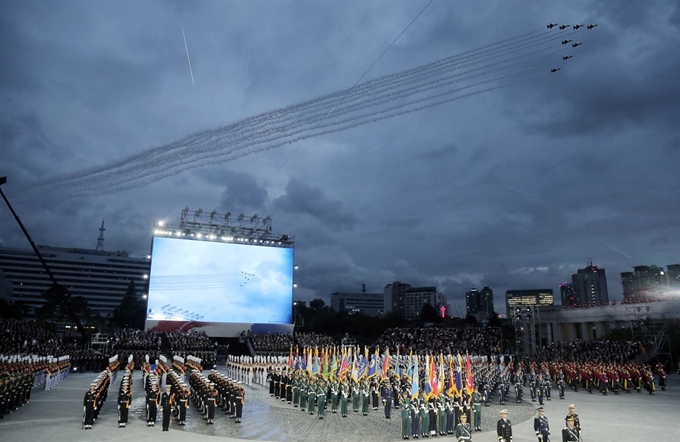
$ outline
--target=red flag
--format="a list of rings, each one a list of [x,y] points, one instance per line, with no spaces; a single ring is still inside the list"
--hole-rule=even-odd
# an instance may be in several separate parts
[[[390,363],[389,353],[389,349],[386,349],[385,357],[382,369],[381,380],[381,381],[385,379],[386,378],[389,371]]]
[[[466,387],[468,391],[468,393],[472,393],[474,389],[474,381],[471,370],[471,362],[469,354],[467,354],[466,357]]]

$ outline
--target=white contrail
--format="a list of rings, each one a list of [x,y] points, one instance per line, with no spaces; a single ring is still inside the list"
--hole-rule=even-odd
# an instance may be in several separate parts
[[[384,143],[382,143],[380,144],[369,151],[366,153],[371,153],[373,152],[384,145]]]
[[[195,86],[193,72],[190,59],[186,38],[184,29],[182,24],[182,27],[181,25],[183,37],[185,49],[186,54],[191,77],[192,85]]]

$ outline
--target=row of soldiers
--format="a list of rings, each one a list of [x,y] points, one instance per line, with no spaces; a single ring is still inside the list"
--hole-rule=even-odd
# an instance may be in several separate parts
[[[34,385],[34,371],[29,365],[24,367],[16,367],[11,371],[4,371],[0,369],[0,419],[4,418],[4,414],[10,414],[28,402],[31,397],[31,391]]]
[[[99,374],[91,384],[84,397],[83,404],[83,410],[84,414],[83,419],[83,423],[84,429],[92,429],[92,427],[95,423],[101,409],[107,398],[109,388],[113,379],[113,372],[107,368],[108,369]]]
[[[131,374],[134,368],[134,362],[131,362],[126,368],[120,384],[117,401],[118,419],[118,428],[125,428],[128,421],[130,404],[132,399],[132,386],[133,380]]]
[[[214,424],[215,414],[218,408],[222,409],[228,417],[234,418],[235,423],[241,423],[245,395],[245,391],[241,382],[236,382],[212,370],[208,378],[205,378],[199,371],[193,370],[190,375],[190,383],[192,391],[191,399],[199,409],[204,419],[210,425]]]
[[[176,395],[172,391],[172,382],[166,384],[162,394],[159,387],[160,380],[154,373],[145,376],[146,406],[146,415],[147,427],[154,427],[157,420],[158,410],[160,407],[162,414],[162,431],[169,431],[169,427],[172,413],[176,403]]]

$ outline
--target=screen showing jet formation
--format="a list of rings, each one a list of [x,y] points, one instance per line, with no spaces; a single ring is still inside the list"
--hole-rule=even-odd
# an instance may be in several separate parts
[[[148,297],[147,320],[166,320],[212,322],[265,323],[292,323],[293,249],[228,243],[217,241],[207,241],[160,237],[154,237],[153,244]]]

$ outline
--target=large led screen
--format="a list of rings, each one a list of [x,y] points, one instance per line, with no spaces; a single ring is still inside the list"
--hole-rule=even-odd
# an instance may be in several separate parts
[[[161,237],[154,237],[149,286],[147,320],[254,323],[292,323],[293,249],[226,243],[218,241],[206,241]]]

